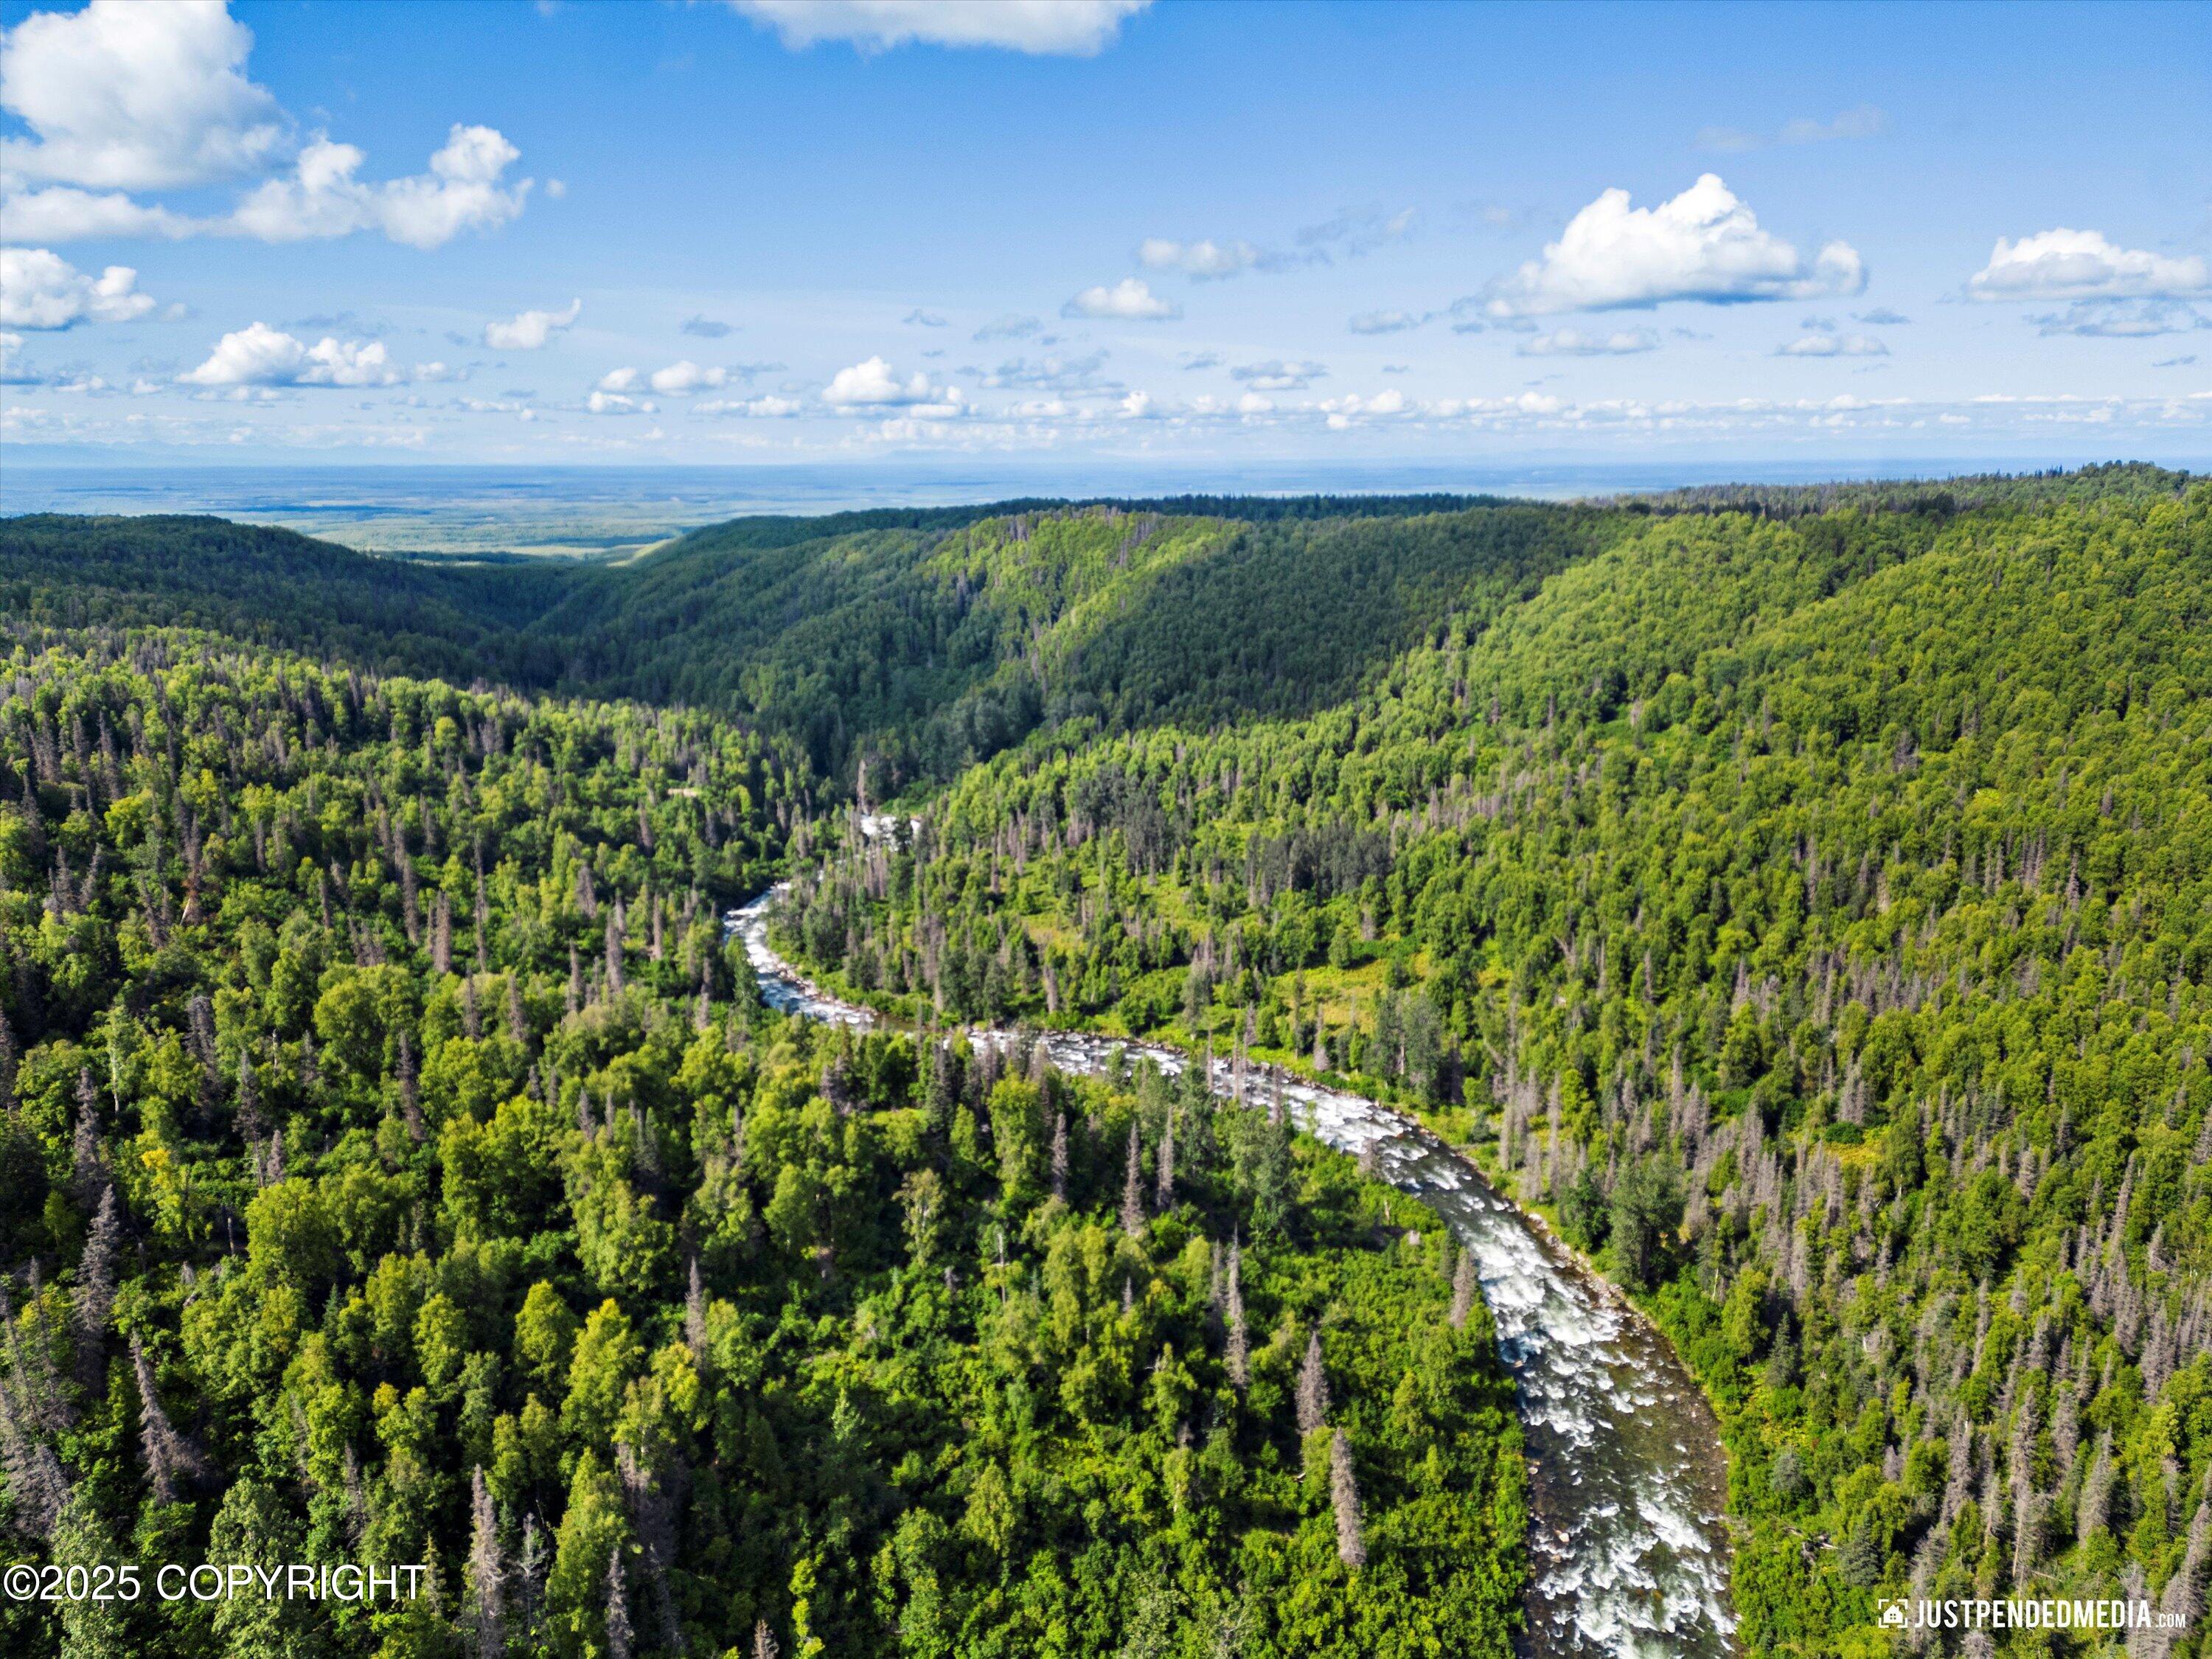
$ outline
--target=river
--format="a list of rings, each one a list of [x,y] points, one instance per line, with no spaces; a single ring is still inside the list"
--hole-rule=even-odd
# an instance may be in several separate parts
[[[1723,1659],[1735,1652],[1735,1620],[1728,1599],[1729,1540],[1722,1513],[1725,1475],[1716,1424],[1705,1402],[1666,1340],[1612,1287],[1587,1270],[1538,1223],[1497,1193],[1466,1158],[1406,1117],[1369,1099],[1293,1081],[1284,1089],[1296,1122],[1333,1146],[1358,1153],[1372,1146],[1382,1176],[1434,1208],[1472,1251],[1498,1331],[1503,1359],[1516,1381],[1531,1474],[1530,1577],[1524,1651],[1533,1659],[1612,1655],[1614,1659]],[[766,939],[773,890],[727,915],[726,927],[742,939],[767,1003],[783,1012],[860,1028],[875,1024],[873,1012],[826,994],[774,952]],[[1097,1073],[1116,1048],[1178,1073],[1188,1062],[1174,1050],[1060,1032],[1041,1034],[1054,1064],[1066,1073]],[[1217,1060],[1211,1081],[1218,1093],[1231,1091],[1229,1062]],[[1015,1034],[979,1028],[973,1041],[1010,1045]]]

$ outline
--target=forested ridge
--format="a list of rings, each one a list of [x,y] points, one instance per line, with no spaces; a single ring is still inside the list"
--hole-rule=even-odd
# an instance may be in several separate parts
[[[1296,1066],[1425,1114],[1638,1295],[1672,1334],[1722,1413],[1749,1652],[1886,1652],[1878,1597],[2122,1594],[2202,1620],[2212,1531],[2212,486],[2153,468],[2022,477],[1677,493],[1602,506],[1202,499],[738,520],[617,569],[426,568],[208,520],[0,522],[8,688],[0,715],[0,1156],[6,1187],[0,1514],[10,1559],[431,1560],[435,1595],[404,1611],[230,1604],[0,1613],[30,1651],[149,1653],[1504,1653],[1519,1615],[1523,1515],[1518,1432],[1471,1269],[1431,1215],[1273,1120],[1142,1070],[1103,1083],[930,1036],[857,1040],[770,1016],[717,918],[780,872],[800,876],[775,937],[836,987],[931,1030],[972,1019],[1144,1034]],[[855,801],[920,829],[862,836]],[[2094,1645],[2016,1632],[2005,1651]]]
[[[1038,1053],[828,1032],[768,1013],[719,913],[764,883],[816,777],[776,740],[703,712],[526,696],[325,665],[203,632],[10,622],[0,811],[0,1566],[140,1566],[135,1599],[9,1600],[0,1628],[24,1652],[82,1656],[549,1656],[939,1654],[1507,1655],[1521,1616],[1524,1478],[1517,1421],[1471,1267],[1435,1218],[1261,1109],[1220,1109],[1146,1068],[1102,1082],[1058,1077]],[[427,1565],[422,1595],[397,1604],[156,1596],[160,1565]]]
[[[1269,501],[1189,496],[1154,503],[1050,504],[740,520],[695,533],[623,568],[428,566],[361,555],[290,533],[205,519],[26,517],[0,521],[0,602],[17,621],[64,627],[171,624],[200,628],[369,670],[562,695],[684,704],[727,715],[801,745],[813,769],[881,797],[919,782],[944,781],[1042,728],[1085,715],[1126,728],[1150,720],[1306,712],[1340,698],[1462,608],[1485,605],[1586,553],[1615,520],[1609,515],[1445,497]]]
[[[1399,658],[1362,693],[1307,719],[1044,733],[921,805],[921,830],[887,847],[819,818],[780,937],[848,993],[895,1007],[1153,1033],[1301,1065],[1429,1112],[1638,1293],[1668,1328],[1723,1412],[1740,1540],[1735,1597],[1753,1653],[1883,1652],[1878,1597],[2124,1595],[2201,1624],[2212,1541],[2212,489],[2134,471],[2040,481],[1990,506],[1651,514],[1480,628],[1464,621]],[[2021,1632],[1996,1638],[2006,1651],[2078,1648],[2081,1639]],[[2180,1638],[2126,1638],[2130,1651],[2200,1652],[2202,1627]]]

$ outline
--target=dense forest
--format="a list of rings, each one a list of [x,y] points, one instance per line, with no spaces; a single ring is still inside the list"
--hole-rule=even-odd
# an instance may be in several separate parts
[[[185,1602],[0,1608],[28,1652],[200,1654],[1504,1653],[1519,1620],[1524,1489],[1518,1431],[1473,1272],[1434,1217],[1284,1124],[1141,1067],[1091,1080],[957,1035],[964,1021],[1139,1034],[1327,1076],[1423,1115],[1632,1292],[1675,1339],[1723,1423],[1743,1645],[1753,1654],[1886,1654],[1880,1597],[2124,1594],[2203,1624],[2212,1534],[2212,485],[2148,467],[2010,478],[1687,491],[1599,505],[1208,498],[738,520],[615,568],[425,568],[207,520],[0,521],[8,690],[0,714],[0,1514],[8,1561],[428,1561],[431,1593],[405,1607]],[[786,1022],[761,1006],[720,911],[789,872],[779,943],[908,1035],[860,1038]],[[2087,1644],[2013,1632],[1947,1646],[2056,1656]],[[2129,1644],[2131,1659],[2203,1655],[2203,1629]]]
[[[1303,714],[1343,697],[1463,610],[1487,610],[1589,551],[1614,521],[1609,515],[1504,505],[1474,511],[1455,497],[1384,498],[1356,513],[1328,497],[1257,503],[1189,496],[1157,503],[867,512],[814,520],[750,519],[697,532],[623,568],[431,565],[370,557],[291,533],[198,518],[0,520],[0,608],[20,622],[67,628],[164,624],[198,628],[377,671],[564,696],[677,702],[724,714],[799,744],[812,768],[879,796],[952,776],[1043,727],[1084,715],[1123,728],[1164,717],[1214,720],[1254,711]]]
[[[135,1596],[0,1604],[0,1627],[23,1653],[268,1656],[1201,1653],[1506,1656],[1520,1616],[1524,1468],[1489,1316],[1440,1224],[1271,1115],[1174,1090],[1151,1067],[1102,1082],[1060,1078],[1037,1053],[818,1031],[764,1010],[719,912],[765,880],[802,784],[776,746],[706,714],[521,697],[317,664],[201,634],[101,630],[19,641],[8,665],[0,823],[1,1520],[0,1566],[141,1567]],[[412,1601],[162,1599],[159,1564],[425,1565]]]
[[[1878,1596],[2121,1594],[2196,1619],[2212,1561],[2212,489],[2135,471],[2030,482],[1994,507],[1651,514],[1489,622],[1459,618],[1353,697],[1308,719],[1050,733],[963,777],[891,845],[864,842],[832,816],[801,832],[808,858],[781,936],[848,994],[890,1006],[1160,1035],[1301,1066],[1425,1111],[1641,1296],[1674,1337],[1723,1415],[1740,1538],[1735,1596],[1754,1653],[1881,1652]],[[2019,1652],[2064,1642],[2038,1632],[2001,1638]]]

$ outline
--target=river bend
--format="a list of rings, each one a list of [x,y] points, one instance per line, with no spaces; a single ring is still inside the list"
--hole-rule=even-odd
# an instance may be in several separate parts
[[[1735,1621],[1728,1597],[1729,1540],[1722,1513],[1725,1474],[1712,1414],[1668,1342],[1610,1286],[1586,1270],[1547,1230],[1497,1193],[1467,1158],[1407,1117],[1364,1097],[1291,1081],[1284,1089],[1296,1122],[1330,1146],[1357,1153],[1371,1147],[1383,1179],[1419,1197],[1444,1219],[1473,1253],[1517,1395],[1531,1475],[1528,1627],[1522,1647],[1531,1659],[1726,1659],[1735,1652]],[[783,1012],[854,1027],[874,1025],[874,1013],[823,993],[772,951],[766,937],[775,890],[726,915],[726,928],[742,939],[768,1005]],[[1075,1074],[1103,1072],[1114,1048],[1179,1073],[1188,1061],[1173,1050],[1062,1032],[1037,1033],[1057,1067]],[[1008,1046],[1015,1033],[976,1027],[970,1040]],[[1231,1090],[1229,1062],[1217,1060],[1212,1085],[1224,1096]]]

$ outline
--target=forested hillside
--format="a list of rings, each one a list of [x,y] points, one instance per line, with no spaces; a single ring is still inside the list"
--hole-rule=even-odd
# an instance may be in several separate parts
[[[298,650],[352,666],[564,695],[680,703],[726,714],[797,743],[823,776],[883,795],[920,781],[944,781],[1045,726],[1082,714],[1127,727],[1151,720],[1307,712],[1351,694],[1367,675],[1464,611],[1486,611],[1595,546],[1617,520],[1595,514],[1431,497],[1351,502],[1187,498],[1162,502],[850,514],[818,520],[751,519],[696,533],[628,567],[434,568],[362,556],[289,533],[197,519],[83,520],[44,517],[0,521],[0,599],[18,621],[67,626],[175,623]]]
[[[1521,1611],[1523,1468],[1510,1395],[1470,1268],[1435,1218],[1269,1116],[1169,1088],[1156,1072],[1079,1084],[1028,1054],[827,1033],[769,1016],[717,913],[765,880],[805,775],[775,745],[709,714],[488,693],[325,666],[202,634],[25,629],[4,667],[0,803],[0,1566],[137,1566],[136,1599],[9,1599],[0,1627],[17,1651],[78,1658],[884,1654],[1508,1655]],[[157,1596],[161,1563],[428,1565],[422,1595],[397,1605]]]
[[[762,1010],[717,914],[786,869],[801,876],[777,936],[837,987],[934,1028],[977,1018],[1158,1035],[1328,1074],[1430,1115],[1644,1299],[1721,1409],[1740,1540],[1735,1598],[1753,1654],[1877,1654],[1880,1597],[2126,1594],[2196,1623],[2130,1656],[2202,1656],[2212,1513],[2212,486],[2146,467],[2014,479],[1675,493],[1603,507],[1199,500],[739,520],[617,569],[428,569],[210,520],[8,520],[0,530],[9,663],[0,720],[0,1511],[11,1560],[433,1560],[436,1595],[405,1612],[238,1604],[0,1609],[27,1651],[167,1654],[1455,1653],[1504,1654],[1519,1614],[1523,1470],[1486,1311],[1436,1218],[1276,1122],[1142,1073],[1095,1083],[957,1042],[828,1036]],[[863,840],[854,797],[921,830]],[[2085,1650],[2017,1632],[2002,1651]]]
[[[783,936],[839,985],[895,1006],[1162,1033],[1301,1064],[1429,1110],[1647,1299],[1723,1409],[1741,1539],[1735,1595],[1753,1653],[1882,1653],[1877,1596],[2126,1594],[2197,1622],[2192,1634],[2136,1651],[2201,1653],[2212,1520],[2212,489],[2123,469],[2106,479],[2057,479],[1984,508],[1650,514],[1481,627],[1455,620],[1349,698],[1310,719],[1042,736],[924,804],[920,835],[884,848],[820,822],[808,844],[831,868],[799,885]],[[2005,1650],[2067,1649],[2069,1639],[2017,1633]]]

